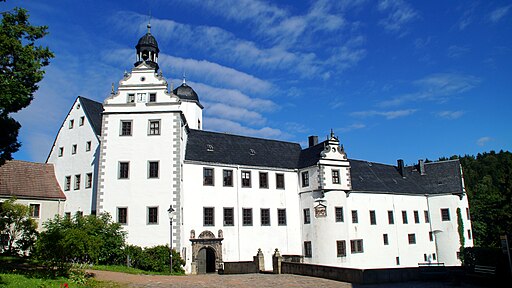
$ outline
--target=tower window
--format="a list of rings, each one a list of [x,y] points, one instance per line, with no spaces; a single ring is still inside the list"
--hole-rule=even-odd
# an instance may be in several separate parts
[[[160,135],[160,120],[149,120],[149,129],[148,134],[151,135]]]
[[[340,184],[339,171],[340,170],[332,170],[332,183],[335,184]]]
[[[310,216],[310,210],[309,208],[305,208],[304,210],[303,208],[304,218],[304,224],[310,224],[311,219]]]
[[[129,95],[128,93],[127,99],[127,103],[134,103],[135,101],[135,94],[131,93]]]
[[[149,96],[149,102],[156,102],[156,93],[150,93]]]
[[[302,187],[308,187],[309,185],[309,175],[308,171],[304,171],[306,172],[302,172],[301,177],[302,175]]]

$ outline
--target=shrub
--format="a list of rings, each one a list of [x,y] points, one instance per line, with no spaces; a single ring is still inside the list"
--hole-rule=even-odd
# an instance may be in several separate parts
[[[137,246],[129,245],[124,248],[124,259],[128,259],[131,267],[147,271],[170,273],[169,266],[170,262],[169,255],[169,246],[161,245],[143,249],[143,248]],[[185,265],[185,262],[177,251],[173,249],[172,251],[173,259],[173,273],[182,274],[184,273],[183,265]],[[127,264],[123,260],[122,264]]]
[[[0,251],[3,251],[11,255],[15,255],[22,254],[26,252],[31,252],[37,235],[37,223],[30,216],[30,208],[26,205],[15,203],[17,199],[13,197],[6,201],[0,204]]]

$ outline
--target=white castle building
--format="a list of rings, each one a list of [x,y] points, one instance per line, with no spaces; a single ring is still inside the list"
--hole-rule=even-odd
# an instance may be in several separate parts
[[[185,83],[171,91],[158,66],[159,45],[149,30],[137,43],[135,67],[123,77],[116,89],[101,104],[83,97],[77,98],[60,129],[47,161],[54,164],[56,176],[66,196],[65,211],[68,215],[76,213],[91,214],[108,212],[126,229],[129,243],[145,247],[168,244],[172,234],[172,245],[186,261],[185,269],[189,274],[217,271],[224,261],[249,261],[260,248],[264,256],[266,269],[271,270],[272,255],[277,247],[281,254],[303,255],[305,263],[362,269],[377,268],[415,267],[422,263],[443,263],[448,266],[460,264],[458,253],[460,246],[459,227],[462,222],[466,247],[473,245],[467,196],[465,192],[461,167],[458,160],[405,166],[399,159],[397,166],[349,159],[334,132],[323,143],[315,136],[309,137],[309,147],[304,149],[297,143],[202,131],[202,106],[195,91]],[[168,211],[171,206],[176,212],[170,227]]]

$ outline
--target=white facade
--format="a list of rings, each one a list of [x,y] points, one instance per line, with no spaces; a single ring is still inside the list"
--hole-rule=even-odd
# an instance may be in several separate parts
[[[452,185],[453,189],[438,188],[433,167],[422,163],[421,173],[408,166],[408,175],[399,175],[400,167],[361,161],[350,160],[334,134],[323,142],[302,150],[298,144],[253,138],[240,140],[239,136],[202,131],[202,107],[194,91],[185,84],[170,92],[167,83],[158,69],[158,48],[149,31],[137,44],[139,58],[135,68],[120,81],[117,89],[104,101],[99,141],[90,126],[78,127],[82,116],[77,100],[64,122],[48,160],[55,165],[57,178],[68,198],[65,211],[94,210],[110,213],[128,231],[128,243],[146,247],[168,244],[172,236],[172,247],[178,250],[186,261],[185,271],[192,273],[221,269],[223,261],[250,261],[260,248],[265,258],[265,269],[271,270],[272,255],[277,247],[282,255],[304,255],[304,262],[317,264],[364,269],[375,268],[416,267],[421,263],[443,263],[447,265],[460,265],[457,255],[460,246],[456,210],[460,207],[463,217],[465,245],[472,246],[471,224],[467,215],[468,203],[458,162],[446,163],[454,177],[438,179]],[[98,175],[89,194],[73,187],[66,191],[65,176],[84,175],[85,171]],[[259,154],[267,143],[283,150],[281,155]],[[76,143],[80,152],[87,140],[92,142],[90,154],[70,153]],[[143,47],[150,47],[150,61],[142,61]],[[175,210],[171,232],[167,211],[170,206]],[[77,127],[69,129],[69,122],[73,118]],[[260,151],[253,151],[251,142],[259,145]],[[270,158],[292,157],[284,162]],[[60,147],[64,147],[64,156],[59,156]]]
[[[75,101],[63,123],[58,133],[46,162],[54,164],[56,177],[59,184],[67,199],[64,212],[69,215],[73,215],[78,212],[88,215],[96,211],[97,173],[99,150],[99,139],[95,132],[90,119],[84,109],[86,104],[81,102],[88,101],[79,96]]]

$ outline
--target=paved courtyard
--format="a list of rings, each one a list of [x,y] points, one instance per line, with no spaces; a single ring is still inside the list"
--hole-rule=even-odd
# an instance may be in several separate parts
[[[319,278],[287,274],[273,275],[275,274],[251,274],[229,275],[208,274],[204,275],[173,276],[151,275],[137,275],[114,272],[91,270],[96,279],[104,281],[111,281],[125,284],[129,287],[181,287],[186,288],[199,287],[245,287],[249,288],[256,287],[268,287],[277,288],[288,287],[329,288],[333,287],[340,288],[386,288],[394,287],[403,288],[407,287],[428,288],[467,287],[478,287],[467,284],[455,285],[451,283],[441,282],[415,282],[369,285],[359,285]]]

